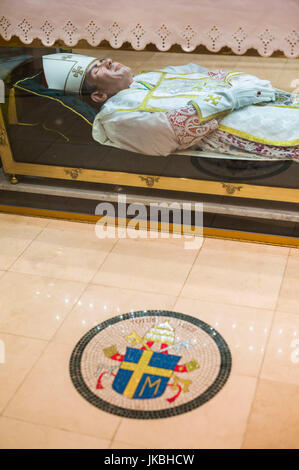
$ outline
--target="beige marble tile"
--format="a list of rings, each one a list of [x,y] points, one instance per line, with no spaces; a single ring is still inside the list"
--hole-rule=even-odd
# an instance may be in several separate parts
[[[175,239],[170,237],[169,239],[162,239],[159,234],[157,239],[150,238],[144,239],[140,238],[119,240],[98,271],[92,280],[93,283],[113,286],[117,286],[123,288],[133,288],[139,290],[177,296],[181,288],[196,257],[198,250],[184,249],[186,238]]]
[[[242,447],[246,449],[299,449],[299,411],[298,406],[299,386],[268,380],[260,380],[257,389],[256,395],[253,404],[243,445]]]
[[[138,446],[145,446],[151,449],[175,448],[182,449],[192,448],[203,449],[228,448],[240,448],[243,439],[250,408],[254,395],[256,380],[251,377],[231,375],[224,387],[215,397],[200,407],[190,412],[174,417],[156,420],[148,420],[145,427],[143,420],[122,420],[115,436],[115,440]]]
[[[174,307],[174,311],[190,315],[201,320],[214,328],[223,338],[227,343],[231,352],[232,358],[232,373],[258,377],[263,358],[266,344],[269,335],[272,318],[274,314],[271,310],[235,306],[221,303],[217,303],[179,297]]]
[[[100,239],[96,236],[94,224],[87,224],[63,221],[51,221],[49,225],[36,239],[11,268],[12,271],[33,274],[45,275],[57,278],[77,281],[88,282],[95,273],[115,243],[117,239]]]
[[[47,228],[56,229],[58,229],[64,231],[83,232],[90,233],[94,232],[94,223],[75,221],[64,220],[58,219],[50,219]]]
[[[121,418],[103,411],[90,404],[78,393],[70,379],[69,368],[69,362],[74,345],[68,345],[51,342],[43,354],[4,411],[4,416],[18,419],[36,424],[44,425],[94,437],[98,439],[111,439],[119,423]]]
[[[123,289],[98,285],[89,285],[72,311],[67,317],[60,328],[57,332],[54,338],[55,341],[76,344],[83,335],[92,328],[107,319],[116,316],[134,311],[145,310],[158,310],[162,309],[171,310],[175,302],[176,297],[145,292],[140,292],[135,290]]]
[[[18,336],[5,334],[1,332],[0,335],[0,381],[1,385],[0,390],[0,414],[35,363],[42,353],[47,344],[45,341],[35,339],[31,339]]]
[[[290,257],[295,257],[293,258],[299,259],[299,248],[290,248]]]
[[[214,301],[253,307],[271,309],[275,308],[289,251],[289,248],[257,244],[253,244],[227,240],[206,239],[181,293],[182,297],[197,298],[203,300],[214,300]]]
[[[266,379],[274,380],[282,382],[292,383],[299,386],[299,315],[281,312],[276,312],[275,317],[266,351],[265,359],[261,373],[261,378]]]
[[[12,264],[17,259],[33,240],[43,229],[47,225],[49,221],[46,219],[30,217],[0,213],[0,269],[8,269]]]
[[[16,273],[12,272],[7,272],[0,279],[0,331],[12,334],[22,335],[46,340],[50,340],[86,286],[84,283],[60,280],[47,277]]]
[[[288,259],[286,270],[284,275],[281,289],[278,301],[277,309],[280,311],[288,312],[296,314],[299,314],[298,290],[299,276],[299,250],[294,249],[290,249],[290,255]]]
[[[28,216],[18,215],[8,213],[0,212],[0,225],[5,224],[11,224],[11,226],[15,226],[19,227],[22,226],[27,228],[32,227],[38,227],[42,228],[46,227],[49,223],[49,219],[41,217]]]
[[[107,449],[109,446],[110,440],[99,439],[81,434],[74,433],[59,429],[46,426],[37,425],[4,417],[0,417],[0,448],[3,449]]]

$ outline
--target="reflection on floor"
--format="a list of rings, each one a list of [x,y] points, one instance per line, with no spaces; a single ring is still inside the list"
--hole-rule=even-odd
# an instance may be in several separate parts
[[[184,239],[168,238],[96,238],[94,225],[4,214],[0,214],[0,448],[7,448],[226,448],[299,448],[299,414],[298,405],[299,383],[299,304],[298,299],[299,253],[297,249],[206,238],[201,247],[189,250],[184,248]],[[107,413],[91,405],[74,388],[69,375],[69,360],[75,344],[89,330],[106,319],[128,312],[143,309],[164,309],[190,315],[211,325],[223,336],[232,353],[232,370],[228,381],[218,394],[202,406],[190,412],[174,417],[147,421],[127,419]],[[221,68],[251,72],[265,79],[270,79],[274,86],[292,91],[292,80],[298,77],[298,60],[166,53],[109,51],[109,55],[132,66],[135,72],[169,64],[176,65],[194,61],[210,68]]]
[[[184,249],[184,239],[166,238],[96,238],[94,225],[21,216],[0,214],[0,340],[5,352],[0,368],[1,389],[0,394],[0,446],[4,448],[284,448],[298,448],[299,420],[298,401],[299,385],[298,342],[299,320],[298,291],[299,253],[296,249],[205,238],[202,245],[193,249]],[[201,407],[179,416],[146,421],[123,418],[98,409],[86,401],[74,388],[69,375],[69,360],[76,342],[94,326],[111,317],[144,309],[150,310],[163,309],[190,315],[210,325],[218,331],[228,344],[232,355],[232,368],[230,377],[219,393]]]

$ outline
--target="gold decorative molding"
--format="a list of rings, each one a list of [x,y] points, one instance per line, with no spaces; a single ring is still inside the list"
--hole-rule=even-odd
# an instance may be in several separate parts
[[[10,174],[10,183],[13,184],[17,184],[19,182],[16,176],[17,175],[12,174],[11,176]]]
[[[4,130],[1,126],[0,129],[0,145],[5,145],[6,141],[5,138],[6,134],[5,129]]]
[[[235,193],[236,191],[240,191],[242,187],[243,186],[239,186],[231,184],[223,183],[222,186],[223,187],[225,188],[227,193],[231,195]]]
[[[71,176],[72,179],[77,179],[79,175],[80,174],[82,173],[82,169],[77,168],[73,168],[69,170],[67,169],[65,169],[65,173]]]
[[[147,186],[149,187],[153,187],[155,183],[155,182],[159,182],[160,178],[160,177],[149,176],[143,177],[145,176],[139,176],[142,181],[145,181]]]

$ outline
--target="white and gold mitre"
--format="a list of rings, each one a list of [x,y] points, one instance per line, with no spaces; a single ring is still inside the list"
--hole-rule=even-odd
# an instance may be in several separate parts
[[[56,53],[56,54],[43,55],[43,66],[45,78],[49,88],[71,93],[80,93],[87,70],[91,63],[98,59],[96,58],[78,54]]]
[[[168,322],[169,321],[164,321],[166,322],[160,323],[156,326],[155,325],[145,334],[144,339],[147,341],[151,341],[159,343],[166,344],[170,345],[174,343],[175,339],[175,335],[173,329]]]

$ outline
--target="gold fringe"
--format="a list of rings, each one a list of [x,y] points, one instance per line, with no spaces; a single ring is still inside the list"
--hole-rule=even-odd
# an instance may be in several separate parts
[[[46,130],[51,131],[57,133],[62,136],[66,141],[67,139],[67,142],[70,142],[70,139],[62,133],[60,131],[53,129],[47,128],[43,122],[42,127]]]

